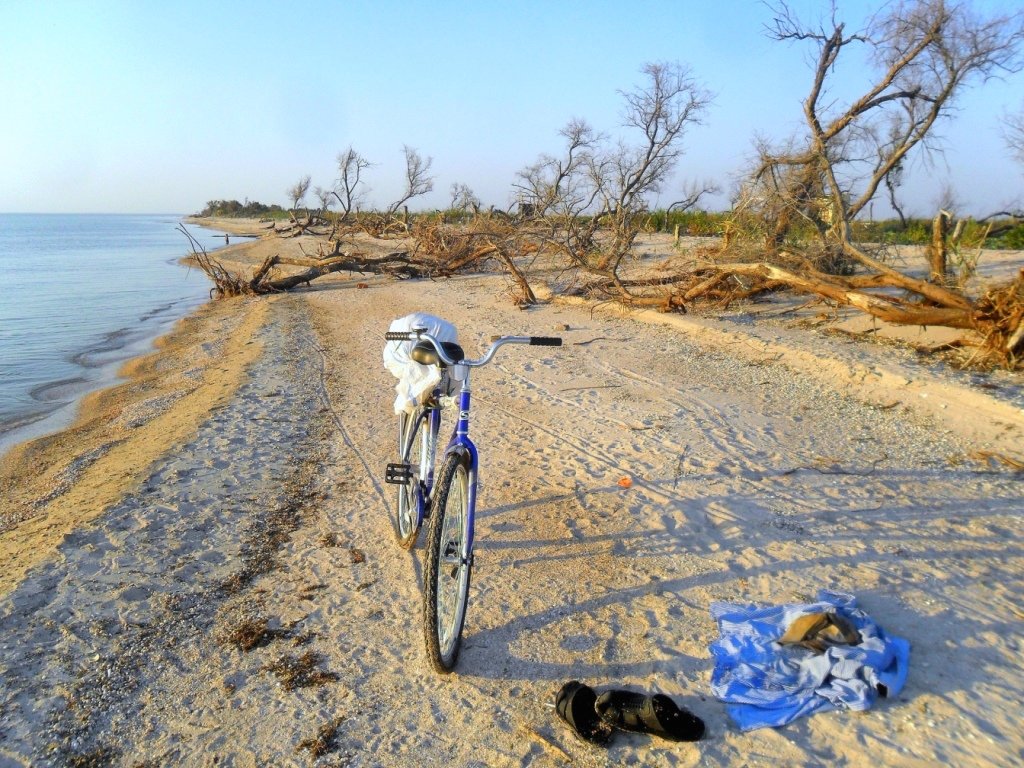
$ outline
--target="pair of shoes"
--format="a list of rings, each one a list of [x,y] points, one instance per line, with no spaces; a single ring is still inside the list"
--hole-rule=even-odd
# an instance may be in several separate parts
[[[555,699],[556,711],[574,730],[583,739],[594,744],[605,745],[609,742],[613,727],[628,731],[654,734],[673,741],[698,741],[706,730],[703,721],[688,711],[677,706],[669,697],[662,694],[646,695],[623,690],[608,690],[598,695],[589,687],[577,681],[571,681],[561,688]]]

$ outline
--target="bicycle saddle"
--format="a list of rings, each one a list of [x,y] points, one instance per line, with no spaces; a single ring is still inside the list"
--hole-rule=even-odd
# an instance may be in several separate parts
[[[436,365],[442,368],[447,366],[439,357],[433,345],[427,341],[421,341],[416,344],[411,351],[410,356],[412,360],[425,365]],[[462,361],[466,355],[458,344],[450,342],[440,342],[445,354],[452,360],[456,362]]]

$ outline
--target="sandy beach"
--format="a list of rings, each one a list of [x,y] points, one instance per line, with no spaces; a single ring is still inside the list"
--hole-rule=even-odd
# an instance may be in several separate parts
[[[513,307],[500,274],[407,282],[340,273],[286,295],[214,302],[181,323],[153,355],[130,363],[125,384],[88,397],[73,428],[16,448],[0,466],[0,752],[0,766],[424,766],[1024,765],[1019,703],[1024,693],[1024,558],[1019,539],[1024,503],[1020,475],[991,456],[1022,457],[1024,426],[1020,384],[1012,375],[975,376],[920,359],[905,347],[826,337],[787,315],[721,318],[623,312],[577,300],[550,300],[526,312]],[[495,334],[560,335],[563,348],[512,347],[475,375],[473,435],[482,455],[476,555],[462,655],[454,675],[437,676],[425,660],[421,624],[422,543],[410,554],[394,543],[384,469],[394,450],[393,380],[381,363],[382,336],[392,319],[422,310],[450,319],[471,357]],[[823,587],[852,593],[875,621],[912,644],[909,680],[902,693],[863,713],[830,712],[775,729],[740,732],[710,693],[711,602],[807,602]],[[705,740],[688,745],[622,732],[607,750],[580,742],[548,706],[563,682],[668,693],[707,722]],[[251,265],[278,251],[317,251],[306,238],[265,239],[231,245],[223,257]]]

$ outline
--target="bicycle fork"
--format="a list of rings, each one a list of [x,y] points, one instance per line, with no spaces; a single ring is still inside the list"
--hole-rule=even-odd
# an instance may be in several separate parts
[[[479,456],[477,448],[469,437],[469,420],[471,397],[468,374],[463,381],[459,396],[459,415],[451,438],[445,452],[446,457],[452,453],[462,455],[467,465],[467,524],[459,557],[462,564],[472,564],[475,522],[475,510],[477,497]]]

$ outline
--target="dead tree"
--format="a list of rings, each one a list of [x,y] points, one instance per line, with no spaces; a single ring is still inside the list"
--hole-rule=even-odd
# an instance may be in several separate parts
[[[908,0],[890,5],[861,31],[848,32],[845,24],[837,19],[834,5],[830,22],[816,26],[801,22],[784,3],[776,7],[770,34],[775,40],[808,43],[817,50],[810,92],[802,106],[808,135],[779,152],[766,147],[747,187],[751,194],[780,197],[782,206],[814,221],[826,245],[940,306],[966,307],[966,299],[940,285],[903,275],[853,242],[851,222],[865,210],[887,178],[899,170],[914,147],[928,148],[931,130],[937,121],[949,114],[959,92],[970,83],[1021,68],[1019,51],[1024,32],[1021,13],[981,19],[968,6],[939,0]],[[878,71],[859,97],[843,104],[826,96],[837,68],[844,65],[852,48],[869,54]]]
[[[385,226],[391,225],[399,209],[404,209],[406,213],[403,219],[404,228],[408,231],[408,216],[407,203],[413,198],[429,193],[433,188],[434,178],[428,175],[432,162],[432,158],[428,157],[424,160],[415,148],[405,145],[403,149],[406,167],[405,180],[402,196],[390,204],[384,214]]]
[[[1007,147],[1018,162],[1024,167],[1024,107],[1021,111],[1015,114],[1007,114],[1004,118],[1003,133]]]
[[[241,272],[227,268],[218,260],[210,256],[205,248],[180,224],[178,230],[184,234],[191,246],[191,259],[212,281],[211,297],[222,298],[283,292],[311,282],[326,275],[344,271],[362,274],[380,274],[404,278],[431,275],[431,265],[417,260],[406,251],[393,252],[381,257],[370,258],[360,253],[341,253],[336,242],[332,252],[321,258],[284,257],[277,255],[267,258],[248,278]],[[281,265],[306,267],[302,272],[286,275],[277,274],[275,268]]]
[[[679,64],[651,63],[641,69],[647,80],[646,85],[622,94],[626,104],[624,116],[626,126],[638,130],[641,135],[638,142],[632,145],[622,143],[600,158],[592,156],[589,170],[603,202],[603,214],[607,216],[611,237],[596,265],[616,280],[619,265],[630,250],[640,229],[641,216],[646,212],[648,196],[659,191],[684,151],[680,141],[688,128],[699,123],[711,100],[711,94],[696,82],[687,68]]]
[[[632,247],[647,213],[649,195],[659,192],[683,153],[681,140],[687,128],[700,122],[712,96],[694,80],[687,67],[677,63],[649,63],[642,68],[645,84],[622,94],[625,103],[624,124],[637,139],[632,144],[622,140],[612,145],[582,120],[573,120],[561,132],[567,143],[562,157],[541,156],[538,161],[519,172],[517,187],[534,210],[534,218],[550,225],[545,242],[562,252],[571,264],[589,270],[614,284],[624,299],[632,296],[619,277],[619,266]]]
[[[305,197],[308,192],[311,181],[310,175],[305,175],[298,180],[295,185],[289,187],[286,193],[291,201],[291,209],[293,213],[297,210],[299,204]]]
[[[588,216],[598,201],[599,190],[586,170],[591,163],[591,156],[604,140],[583,119],[572,119],[559,133],[566,140],[562,156],[541,155],[536,162],[517,172],[518,181],[514,186],[520,193],[520,216],[526,224],[538,227],[537,237],[546,245],[560,252],[572,265],[588,268],[597,251],[595,234],[600,225],[598,216]]]
[[[537,299],[524,269],[516,261],[516,257],[535,253],[538,246],[528,241],[518,223],[499,217],[478,217],[466,225],[457,227],[440,222],[417,222],[412,231],[417,243],[415,254],[419,262],[430,263],[432,274],[444,277],[463,271],[481,268],[487,261],[496,260],[511,279],[514,285],[512,292],[514,302],[521,307],[536,304]]]
[[[943,209],[938,212],[933,221],[931,240],[928,247],[928,258],[930,271],[929,280],[937,285],[945,285],[948,268],[947,242],[952,214],[948,211]]]
[[[861,31],[849,32],[833,11],[829,23],[816,26],[800,22],[786,5],[779,5],[770,31],[775,40],[808,43],[815,49],[813,78],[803,109],[807,134],[779,148],[762,143],[759,162],[745,185],[737,208],[745,215],[752,210],[762,219],[769,259],[786,256],[795,269],[768,261],[743,267],[737,264],[721,265],[723,273],[779,283],[855,307],[890,322],[921,325],[936,324],[975,330],[984,346],[1013,367],[1021,358],[1024,275],[974,300],[946,283],[947,214],[937,216],[930,254],[930,279],[924,280],[899,272],[852,239],[852,222],[873,200],[881,185],[894,183],[915,147],[928,151],[932,126],[950,113],[956,97],[969,84],[1021,68],[1020,48],[1024,35],[1024,13],[987,18],[978,17],[969,7],[938,0],[909,0],[889,5]],[[840,255],[866,268],[870,273],[859,277],[827,275],[807,266],[807,257],[791,253],[787,236],[798,220],[813,226],[825,251]],[[827,95],[838,70],[847,65],[852,49],[869,53],[878,70],[858,97],[846,102]],[[871,288],[898,288],[908,293],[899,298]]]
[[[332,190],[326,189],[319,186],[314,188],[314,195],[320,204],[320,215],[323,215],[333,204],[332,198],[333,194]]]
[[[469,186],[463,183],[456,183],[451,184],[449,191],[450,197],[449,210],[464,213],[472,208],[474,214],[478,214],[482,205],[480,200]]]
[[[670,214],[675,211],[680,212],[684,212],[695,207],[705,195],[717,194],[722,191],[721,186],[712,181],[706,179],[701,181],[692,181],[686,184],[682,190],[683,198],[675,201],[668,205],[665,213]]]
[[[347,150],[339,154],[337,158],[338,171],[339,175],[334,188],[331,192],[338,202],[341,208],[341,222],[347,222],[351,213],[355,210],[362,198],[363,190],[362,172],[371,166],[370,162],[363,157],[350,146]]]

